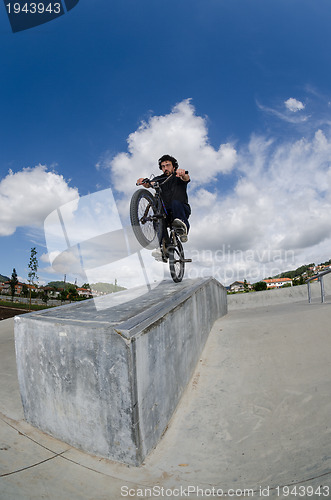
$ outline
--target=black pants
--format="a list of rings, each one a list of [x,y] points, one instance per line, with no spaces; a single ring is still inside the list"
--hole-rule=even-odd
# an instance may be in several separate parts
[[[189,205],[185,203],[181,202],[177,200],[172,200],[171,204],[167,210],[169,210],[171,220],[173,220],[177,218],[183,221],[185,224],[187,228],[187,232],[189,232],[190,225],[188,219],[191,213],[191,211]]]

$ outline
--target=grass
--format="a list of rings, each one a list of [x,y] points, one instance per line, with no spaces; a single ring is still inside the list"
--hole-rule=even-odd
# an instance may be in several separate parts
[[[47,309],[54,306],[41,305],[37,304],[32,304],[29,307],[29,303],[23,303],[8,301],[4,300],[0,300],[0,306],[18,309],[27,310],[38,310]]]

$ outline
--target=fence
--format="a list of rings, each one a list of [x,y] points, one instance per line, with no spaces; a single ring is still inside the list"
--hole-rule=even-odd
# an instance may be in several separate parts
[[[308,294],[308,300],[310,304],[311,302],[311,281],[313,281],[317,279],[320,283],[321,291],[321,302],[324,303],[325,301],[325,290],[323,278],[324,276],[325,275],[331,272],[331,268],[328,269],[320,272],[313,276],[307,280]]]

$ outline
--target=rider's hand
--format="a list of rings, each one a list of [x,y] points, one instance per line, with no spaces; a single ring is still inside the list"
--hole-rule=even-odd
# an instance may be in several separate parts
[[[150,183],[143,183],[144,178],[139,178],[136,183],[136,185],[142,185],[146,188],[149,188],[150,187]]]
[[[182,180],[187,181],[189,180],[189,176],[184,169],[182,169],[178,168],[176,172],[176,176],[181,178]]]

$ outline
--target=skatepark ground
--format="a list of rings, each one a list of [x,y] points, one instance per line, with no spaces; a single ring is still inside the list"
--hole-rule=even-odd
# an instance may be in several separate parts
[[[25,422],[19,391],[16,371],[13,318],[0,321],[0,500],[81,500],[110,500],[124,498],[282,498],[331,498],[331,372],[330,368],[331,336],[330,328],[331,296],[327,296],[324,305],[315,299],[311,305],[306,300],[233,310],[215,322],[190,383],[176,410],[162,439],[140,467],[133,467],[89,455],[47,435]]]

